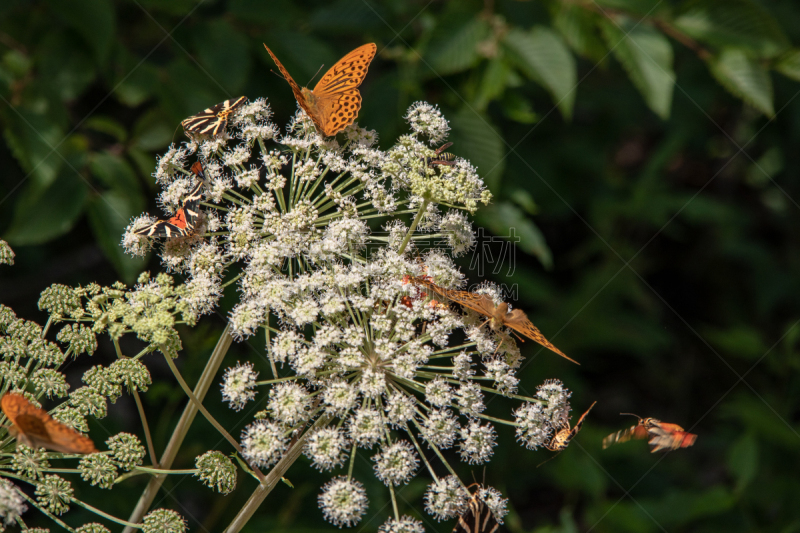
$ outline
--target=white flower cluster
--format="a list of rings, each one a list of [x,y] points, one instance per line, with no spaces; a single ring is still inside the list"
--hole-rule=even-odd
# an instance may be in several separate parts
[[[346,468],[350,473],[332,478],[317,499],[326,519],[337,526],[358,524],[369,501],[363,485],[351,476],[357,453],[369,453],[376,476],[392,491],[424,470],[434,480],[426,498],[428,512],[441,521],[463,513],[468,492],[460,479],[438,475],[428,458],[430,448],[444,461],[440,450],[456,447],[462,460],[474,466],[490,461],[497,442],[496,422],[515,427],[527,447],[536,447],[551,431],[551,421],[567,404],[550,392],[530,399],[515,413],[516,421],[485,416],[485,393],[518,397],[516,371],[522,359],[511,336],[482,327],[483,319],[433,300],[410,279],[427,274],[446,287],[458,287],[464,278],[451,259],[472,249],[476,239],[467,215],[492,198],[473,166],[460,158],[453,166],[427,164],[434,153],[428,146],[445,141],[450,127],[438,109],[424,102],[413,104],[406,116],[412,131],[385,152],[376,147],[376,134],[353,125],[344,130],[343,143],[319,137],[307,116],[300,110],[281,136],[266,102],[260,99],[236,110],[224,135],[171,148],[160,160],[154,177],[164,188],[160,203],[171,213],[198,179],[187,170],[193,158],[203,163],[205,178],[202,219],[188,236],[166,240],[159,253],[167,268],[185,274],[189,281],[178,289],[183,308],[200,316],[215,308],[225,286],[236,284],[240,297],[229,316],[234,336],[240,340],[265,330],[272,377],[260,382],[252,364],[241,364],[227,370],[222,386],[223,399],[239,411],[263,388],[267,389],[266,409],[241,434],[243,457],[255,467],[270,468],[298,441],[313,467],[323,472]],[[133,232],[153,220],[142,216],[131,223],[122,242],[130,253],[144,254],[155,242]],[[423,531],[421,522],[398,514],[383,525],[384,531]],[[501,520],[506,502],[488,487],[482,496]],[[541,410],[540,420],[525,416],[524,408]],[[237,275],[227,273],[238,262]]]

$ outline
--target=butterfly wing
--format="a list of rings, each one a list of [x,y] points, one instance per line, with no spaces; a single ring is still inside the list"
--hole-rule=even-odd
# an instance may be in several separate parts
[[[173,216],[165,220],[159,220],[134,232],[134,234],[150,237],[165,237],[170,238],[176,236],[185,236],[191,233],[195,228],[197,220],[200,214],[199,207],[199,203],[202,198],[202,191],[204,184],[203,180],[205,176],[202,166],[198,161],[190,169],[200,178],[196,185],[184,199],[181,208],[177,210]]]
[[[567,356],[550,342],[544,336],[530,321],[524,312],[519,309],[515,309],[504,316],[504,324],[518,332],[572,362],[576,364],[581,364]]]
[[[317,128],[322,132],[322,123],[318,114],[311,104],[309,103],[300,86],[296,83],[288,72],[271,50],[264,44],[264,46],[280,71],[285,80],[289,83],[295,98],[299,105],[312,120]]]
[[[490,318],[495,308],[493,301],[487,296],[483,294],[477,294],[467,291],[461,291],[443,288],[437,285],[425,277],[420,277],[416,278],[411,278],[413,282],[424,286],[443,298],[447,299]]]
[[[644,439],[649,437],[649,432],[643,425],[639,424],[624,430],[621,430],[604,438],[602,442],[602,446],[604,449],[614,444],[619,443],[626,442],[632,439]]]
[[[658,426],[654,427],[649,430],[650,439],[648,442],[651,448],[651,454],[663,450],[674,450],[693,445],[698,435],[683,431],[681,427],[675,424],[662,423]],[[681,429],[674,429],[676,427]]]
[[[186,132],[202,135],[216,136],[224,128],[231,113],[248,99],[243,96],[235,99],[230,99],[206,109],[200,113],[183,120],[181,124]]]
[[[363,81],[366,75],[370,64],[378,49],[374,43],[368,43],[357,48],[347,54],[331,67],[314,87],[313,92],[321,121],[321,132],[327,136],[332,136],[354,122],[361,107],[361,95],[357,89]]]
[[[83,435],[66,425],[53,419],[47,412],[36,407],[23,396],[15,393],[6,393],[0,402],[3,411],[16,428],[18,441],[35,448],[43,447],[65,453],[92,453],[97,451],[91,439]]]
[[[458,520],[453,530],[453,533],[495,533],[500,526],[487,504],[479,499],[476,494],[472,496],[468,503],[467,510],[459,516]]]
[[[575,437],[580,430],[585,419],[596,403],[596,400],[580,417],[574,427],[570,428],[568,427],[557,432],[551,441],[546,447],[552,451],[561,451],[565,449],[573,438]]]

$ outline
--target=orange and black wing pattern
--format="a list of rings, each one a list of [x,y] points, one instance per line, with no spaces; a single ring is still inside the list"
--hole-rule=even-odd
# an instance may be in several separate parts
[[[183,120],[181,124],[187,134],[191,134],[211,136],[216,136],[225,129],[229,116],[234,110],[242,105],[247,101],[246,97],[242,96],[235,99],[228,99],[221,103],[206,109],[199,113]]]
[[[423,286],[430,290],[435,294],[462,306],[490,318],[493,314],[495,306],[491,298],[484,294],[478,294],[467,291],[463,291],[448,289],[438,286],[425,276],[412,278],[412,282]]]
[[[199,203],[202,199],[202,191],[205,179],[202,163],[195,162],[191,168],[192,172],[198,177],[198,183],[192,191],[186,196],[181,207],[168,219],[158,220],[134,232],[135,234],[150,237],[164,237],[169,238],[188,235],[193,232],[200,214]]]
[[[697,435],[685,431],[681,426],[671,423],[666,423],[654,418],[639,418],[639,423],[635,426],[619,431],[604,438],[602,444],[604,449],[614,444],[624,442],[633,439],[647,439],[653,453],[666,450],[674,450],[691,446],[695,442]]]
[[[0,401],[1,409],[13,425],[8,432],[15,436],[18,441],[35,449],[42,447],[64,453],[85,454],[98,452],[91,439],[66,425],[53,419],[47,412],[35,406],[22,395],[10,392],[5,394]]]

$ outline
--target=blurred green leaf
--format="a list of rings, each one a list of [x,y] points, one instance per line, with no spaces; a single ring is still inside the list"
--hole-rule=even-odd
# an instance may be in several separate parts
[[[720,48],[730,47],[747,50],[762,57],[772,57],[789,47],[789,42],[775,18],[759,4],[750,0],[691,0],[681,11],[673,23],[677,28],[694,38]]]
[[[118,100],[129,107],[134,107],[140,105],[154,94],[159,82],[159,74],[157,68],[145,59],[143,60],[136,57],[120,45],[118,49],[112,66],[114,70],[109,77],[109,81]]]
[[[546,270],[552,268],[552,255],[539,228],[516,206],[508,202],[498,202],[482,208],[476,213],[476,218],[481,225],[487,227],[496,235],[505,237],[512,236],[513,246],[519,246],[521,250],[528,254],[535,256]]]
[[[751,360],[763,356],[767,349],[761,339],[759,332],[753,328],[744,325],[740,326],[734,326],[723,329],[706,327],[702,329],[702,336],[723,353],[723,357],[729,354],[745,359]]]
[[[604,63],[608,52],[597,30],[597,23],[598,15],[580,6],[565,2],[559,4],[558,11],[553,19],[554,26],[561,34],[569,46],[577,53],[589,59],[594,63]]]
[[[12,222],[4,237],[11,245],[32,245],[44,243],[69,231],[82,213],[88,196],[88,188],[85,178],[81,177],[70,167],[64,166],[53,183],[39,195],[31,200],[17,203]]]
[[[523,97],[516,92],[507,90],[501,102],[503,112],[507,118],[516,122],[524,124],[532,124],[538,121],[539,117],[532,107],[530,100]]]
[[[61,100],[70,101],[78,97],[97,76],[96,67],[91,57],[82,44],[76,41],[73,36],[65,32],[55,32],[46,36],[39,49],[39,73],[46,82],[48,89],[55,92]]]
[[[717,80],[731,93],[754,107],[769,117],[774,115],[772,83],[767,70],[758,60],[747,56],[744,51],[733,49],[725,49],[719,55],[708,62],[710,70]]]
[[[181,135],[178,125],[172,127],[167,123],[163,114],[154,109],[141,116],[134,126],[132,136],[132,142],[134,146],[142,150],[148,151],[161,149],[170,144],[176,134]]]
[[[774,66],[775,70],[776,70],[787,77],[795,81],[800,81],[800,50],[794,49],[781,56]]]
[[[652,16],[658,14],[658,8],[666,9],[666,7],[662,1],[658,0],[597,0],[597,4],[602,9],[619,10],[642,15]]]
[[[205,74],[213,80],[214,84],[222,88],[223,93],[226,98],[237,97],[242,90],[247,77],[250,64],[250,56],[248,52],[248,40],[244,35],[237,31],[226,21],[221,18],[210,22],[195,33],[195,45],[200,63],[207,68]]]
[[[89,159],[89,168],[93,175],[108,188],[118,191],[129,199],[128,201],[137,213],[142,211],[145,206],[145,200],[141,190],[141,184],[136,174],[127,161],[120,156],[106,151],[92,154]]]
[[[333,2],[327,2],[313,12],[308,19],[309,26],[314,30],[325,31],[337,33],[346,33],[355,32],[360,33],[378,30],[385,28],[384,20],[391,18],[386,8],[375,2],[368,3],[363,0],[338,0]]]
[[[11,49],[5,52],[2,57],[2,64],[14,77],[19,78],[23,76],[29,72],[33,64],[30,57],[20,51]]]
[[[276,55],[281,62],[300,86],[305,86],[310,84],[318,73],[324,74],[325,70],[331,67],[340,57],[325,40],[319,39],[312,36],[288,31],[270,32],[269,39],[264,42]],[[261,45],[259,56],[266,65],[275,73],[279,71],[268,54]],[[274,80],[272,84],[279,84],[286,83],[279,78],[281,77],[270,74]],[[350,50],[341,50],[342,55]]]
[[[133,257],[125,253],[121,245],[121,241],[124,230],[134,216],[140,215],[142,211],[143,199],[139,196],[132,196],[119,189],[105,192],[92,198],[88,206],[88,214],[90,225],[97,241],[106,256],[113,265],[124,282],[131,285],[143,269],[146,263],[146,258]]]
[[[675,79],[672,65],[673,55],[671,44],[665,36],[647,24],[641,24],[627,17],[616,17],[602,20],[601,26],[607,45],[626,70],[629,76],[651,109],[663,119],[669,118]]]
[[[530,215],[534,215],[538,213],[538,208],[531,194],[526,189],[515,189],[510,193],[509,198],[526,212]]]
[[[463,71],[476,65],[480,58],[478,51],[478,43],[489,36],[489,27],[486,21],[479,17],[454,15],[450,17],[444,17],[439,20],[430,41],[427,51],[424,55],[426,59],[422,70],[428,75],[443,76]],[[428,72],[429,68],[434,72]]]
[[[91,47],[98,62],[104,62],[108,57],[115,32],[115,18],[114,7],[111,0],[82,0],[75,2],[66,2],[59,0],[49,0],[48,4],[51,9],[70,24]]]
[[[541,27],[536,27],[527,32],[517,29],[509,31],[504,40],[504,45],[510,56],[524,73],[547,90],[563,116],[568,119],[571,117],[577,86],[577,67],[574,58],[564,42],[558,34],[549,28]]]
[[[737,492],[739,492],[748,484],[752,481],[758,470],[759,456],[758,442],[753,434],[747,433],[739,438],[731,447],[728,452],[728,468],[737,480]]]
[[[485,111],[490,101],[495,100],[504,92],[506,87],[510,68],[506,61],[497,57],[488,61],[482,76],[475,101],[475,108],[480,111]]]
[[[494,127],[487,116],[465,107],[451,118],[452,140],[455,144],[454,150],[458,153],[468,154],[468,159],[478,170],[481,177],[492,191],[498,189],[505,165],[505,144],[501,135]]]
[[[106,134],[114,138],[116,141],[121,143],[125,141],[128,133],[125,127],[116,120],[109,116],[101,115],[92,115],[82,123],[84,128],[92,130]]]
[[[55,179],[57,173],[64,162],[54,150],[64,139],[63,130],[46,116],[21,107],[14,108],[4,107],[0,112],[3,118],[4,130],[4,136],[11,151],[25,172],[30,175],[25,178],[30,180],[32,185],[40,190],[47,188]]]

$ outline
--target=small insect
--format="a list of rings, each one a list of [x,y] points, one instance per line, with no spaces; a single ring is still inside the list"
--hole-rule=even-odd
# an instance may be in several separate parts
[[[440,165],[453,166],[455,163],[456,156],[451,153],[443,152],[448,148],[454,144],[452,142],[448,142],[435,150],[435,157],[426,157],[425,160],[426,165]]]
[[[462,291],[446,289],[435,284],[426,276],[411,278],[412,282],[424,286],[440,296],[489,318],[484,323],[488,323],[493,330],[498,331],[504,327],[508,327],[554,352],[572,362],[578,364],[575,360],[567,356],[550,342],[544,336],[530,321],[525,313],[519,309],[515,309],[509,312],[507,303],[503,302],[496,306],[491,298],[484,294],[478,294],[467,291]]]
[[[682,427],[676,424],[662,422],[654,418],[643,418],[631,413],[622,413],[620,414],[636,416],[639,420],[638,424],[627,429],[609,435],[603,439],[602,444],[604,449],[614,444],[624,442],[633,439],[647,439],[653,453],[665,450],[674,450],[692,446],[698,435],[686,432]]]
[[[373,43],[368,43],[351,51],[334,64],[323,76],[312,90],[299,86],[269,48],[265,47],[283,76],[290,86],[297,102],[314,123],[319,133],[326,136],[333,136],[354,122],[361,107],[362,98],[358,89],[366,76],[369,66],[377,51],[377,46]]]
[[[499,527],[498,522],[488,505],[478,497],[478,491],[472,494],[466,511],[460,515],[454,528],[452,533],[495,533]],[[469,489],[473,487],[480,487],[480,484],[475,483],[466,488]]]
[[[9,434],[16,437],[17,441],[34,449],[45,448],[64,453],[86,454],[98,452],[91,439],[68,426],[54,419],[45,411],[34,406],[30,401],[20,394],[9,392],[4,395],[0,401],[0,405],[4,413],[13,424],[9,429]]]
[[[212,136],[216,136],[225,129],[229,115],[237,108],[244,104],[248,100],[244,95],[235,99],[230,99],[223,102],[185,119],[181,123],[187,135],[191,134]]]
[[[596,400],[581,416],[573,428],[570,427],[568,419],[563,419],[563,428],[557,431],[549,443],[544,446],[551,451],[562,451],[567,448],[570,442],[580,430],[584,420],[596,403]]]
[[[192,165],[191,170],[198,178],[198,183],[195,187],[187,196],[184,200],[181,207],[177,210],[173,216],[165,220],[158,220],[134,232],[135,234],[150,237],[165,237],[169,238],[177,236],[185,236],[191,233],[195,228],[196,223],[200,213],[198,205],[202,197],[202,190],[205,180],[205,175],[201,162],[196,162]]]

